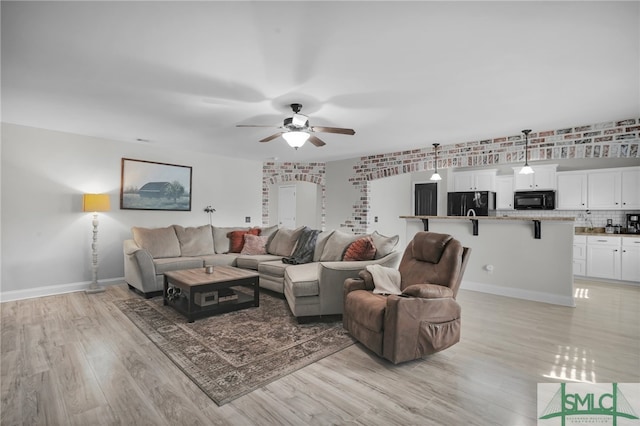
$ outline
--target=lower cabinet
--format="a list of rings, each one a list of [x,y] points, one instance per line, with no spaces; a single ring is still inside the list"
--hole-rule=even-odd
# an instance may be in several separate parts
[[[594,236],[574,236],[573,256],[574,274],[590,277],[636,282],[640,283],[640,237]]]
[[[620,280],[621,272],[621,237],[616,237],[587,236],[587,276],[594,277]]]
[[[627,281],[640,282],[640,238],[628,238],[622,238],[621,269],[621,279]]]
[[[586,276],[586,236],[574,236],[573,253],[573,274],[575,275]]]

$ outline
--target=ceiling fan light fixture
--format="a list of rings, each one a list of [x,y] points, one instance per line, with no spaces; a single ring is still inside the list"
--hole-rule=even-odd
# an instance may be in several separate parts
[[[309,139],[310,135],[309,133],[302,131],[288,131],[290,132],[283,133],[282,136],[290,146],[296,149],[304,145],[305,142]]]

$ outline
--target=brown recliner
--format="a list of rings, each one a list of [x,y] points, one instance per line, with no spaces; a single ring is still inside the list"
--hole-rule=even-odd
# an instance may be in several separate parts
[[[470,248],[463,247],[460,242],[449,235],[430,232],[418,232],[408,245],[399,266],[402,295],[373,294],[374,287],[373,276],[366,270],[361,271],[358,278],[345,280],[343,322],[344,328],[366,347],[395,364],[415,359],[448,348],[459,341],[461,308],[455,300],[469,256]]]

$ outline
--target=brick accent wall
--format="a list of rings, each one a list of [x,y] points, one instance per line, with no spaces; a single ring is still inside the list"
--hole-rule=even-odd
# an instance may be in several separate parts
[[[594,158],[640,158],[639,150],[640,140],[640,117],[623,120],[599,123],[559,129],[534,132],[529,134],[529,160],[585,159]],[[403,174],[430,170],[434,169],[433,146],[422,148],[361,157],[353,168],[353,174],[348,181],[359,190],[360,196],[354,203],[352,214],[340,225],[353,229],[355,233],[365,233],[369,222],[368,209],[370,198],[369,182],[376,179]],[[438,169],[465,167],[475,167],[524,162],[525,140],[523,134],[518,134],[441,146],[438,151]],[[263,222],[268,221],[268,183],[295,180],[305,180],[315,175],[322,182],[324,219],[324,163],[265,163],[263,170]]]
[[[265,226],[269,224],[269,193],[270,185],[274,184],[300,181],[313,183],[319,185],[321,190],[321,225],[323,230],[325,223],[325,200],[326,196],[325,175],[325,163],[321,162],[307,163],[303,163],[285,162],[281,163],[271,162],[264,162],[263,167],[262,192],[262,222]]]

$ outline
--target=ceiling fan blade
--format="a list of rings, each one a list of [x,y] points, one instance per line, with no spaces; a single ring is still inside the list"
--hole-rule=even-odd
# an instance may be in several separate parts
[[[325,145],[326,143],[317,137],[311,134],[308,140],[308,141],[317,147],[321,147]]]
[[[269,127],[274,128],[279,126],[267,125],[253,125],[243,124],[239,124],[235,126],[238,127]]]
[[[311,129],[315,132],[335,133],[349,135],[354,135],[355,131],[352,129],[340,128],[332,127],[316,126],[312,126]]]
[[[282,135],[283,132],[278,132],[259,141],[260,142],[268,142]]]

